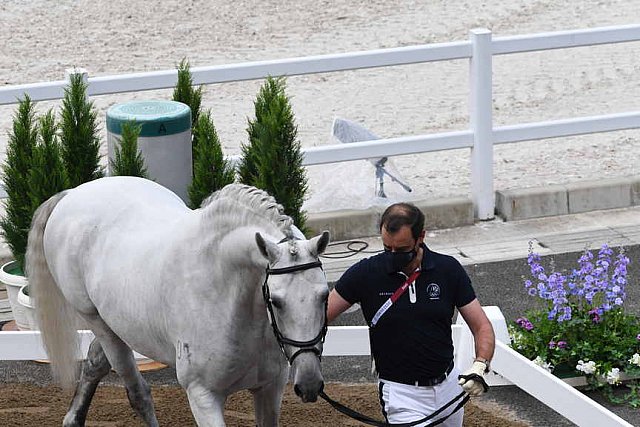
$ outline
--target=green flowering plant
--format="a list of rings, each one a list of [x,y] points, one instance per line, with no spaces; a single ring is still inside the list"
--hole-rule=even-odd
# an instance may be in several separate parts
[[[538,307],[528,311],[508,326],[512,342],[512,347],[538,365],[559,376],[586,376],[589,388],[601,390],[614,403],[627,403],[634,407],[640,406],[639,385],[637,381],[629,381],[625,384],[629,392],[620,397],[620,393],[614,393],[614,388],[622,383],[623,379],[640,375],[640,322],[637,316],[626,313],[623,306],[626,296],[628,258],[621,247],[616,253],[604,244],[595,256],[592,251],[585,250],[578,259],[578,267],[567,273],[557,272],[552,265],[549,272],[541,263],[541,257],[530,249],[527,262],[530,270],[530,277],[525,277],[524,286],[527,294],[538,301]]]

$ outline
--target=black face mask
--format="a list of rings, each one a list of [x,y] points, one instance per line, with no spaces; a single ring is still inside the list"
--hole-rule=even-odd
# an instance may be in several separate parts
[[[386,251],[385,255],[393,270],[397,272],[402,270],[417,257],[417,251],[415,248],[410,251],[404,252],[396,252]]]

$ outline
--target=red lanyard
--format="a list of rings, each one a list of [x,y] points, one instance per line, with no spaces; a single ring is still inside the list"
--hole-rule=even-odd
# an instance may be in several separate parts
[[[371,322],[370,327],[374,327],[385,312],[399,299],[401,295],[405,293],[410,284],[414,282],[420,274],[422,270],[418,270],[413,272],[409,278],[394,292],[391,296],[379,309],[374,316]]]

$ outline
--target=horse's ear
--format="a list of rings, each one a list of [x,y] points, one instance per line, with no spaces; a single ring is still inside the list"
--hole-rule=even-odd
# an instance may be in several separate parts
[[[308,242],[310,242],[311,250],[315,255],[319,255],[323,253],[327,247],[329,243],[330,239],[330,235],[329,231],[324,230],[322,234],[313,238]]]
[[[277,245],[269,240],[265,240],[265,238],[258,232],[256,232],[255,237],[256,242],[259,249],[261,253],[270,263],[274,263],[278,258],[280,254],[280,251]]]

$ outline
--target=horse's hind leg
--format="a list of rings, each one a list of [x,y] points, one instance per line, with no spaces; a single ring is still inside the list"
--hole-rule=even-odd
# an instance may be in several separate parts
[[[106,325],[102,319],[96,316],[91,318],[86,318],[87,322],[99,341],[106,357],[113,368],[122,379],[125,384],[128,398],[132,407],[147,425],[151,427],[155,427],[159,425],[155,415],[153,402],[149,387],[137,368],[132,350]]]
[[[73,400],[63,422],[64,427],[84,426],[89,406],[100,380],[109,373],[111,367],[98,340],[94,339],[90,345],[87,358],[83,363],[81,376],[75,392]]]

